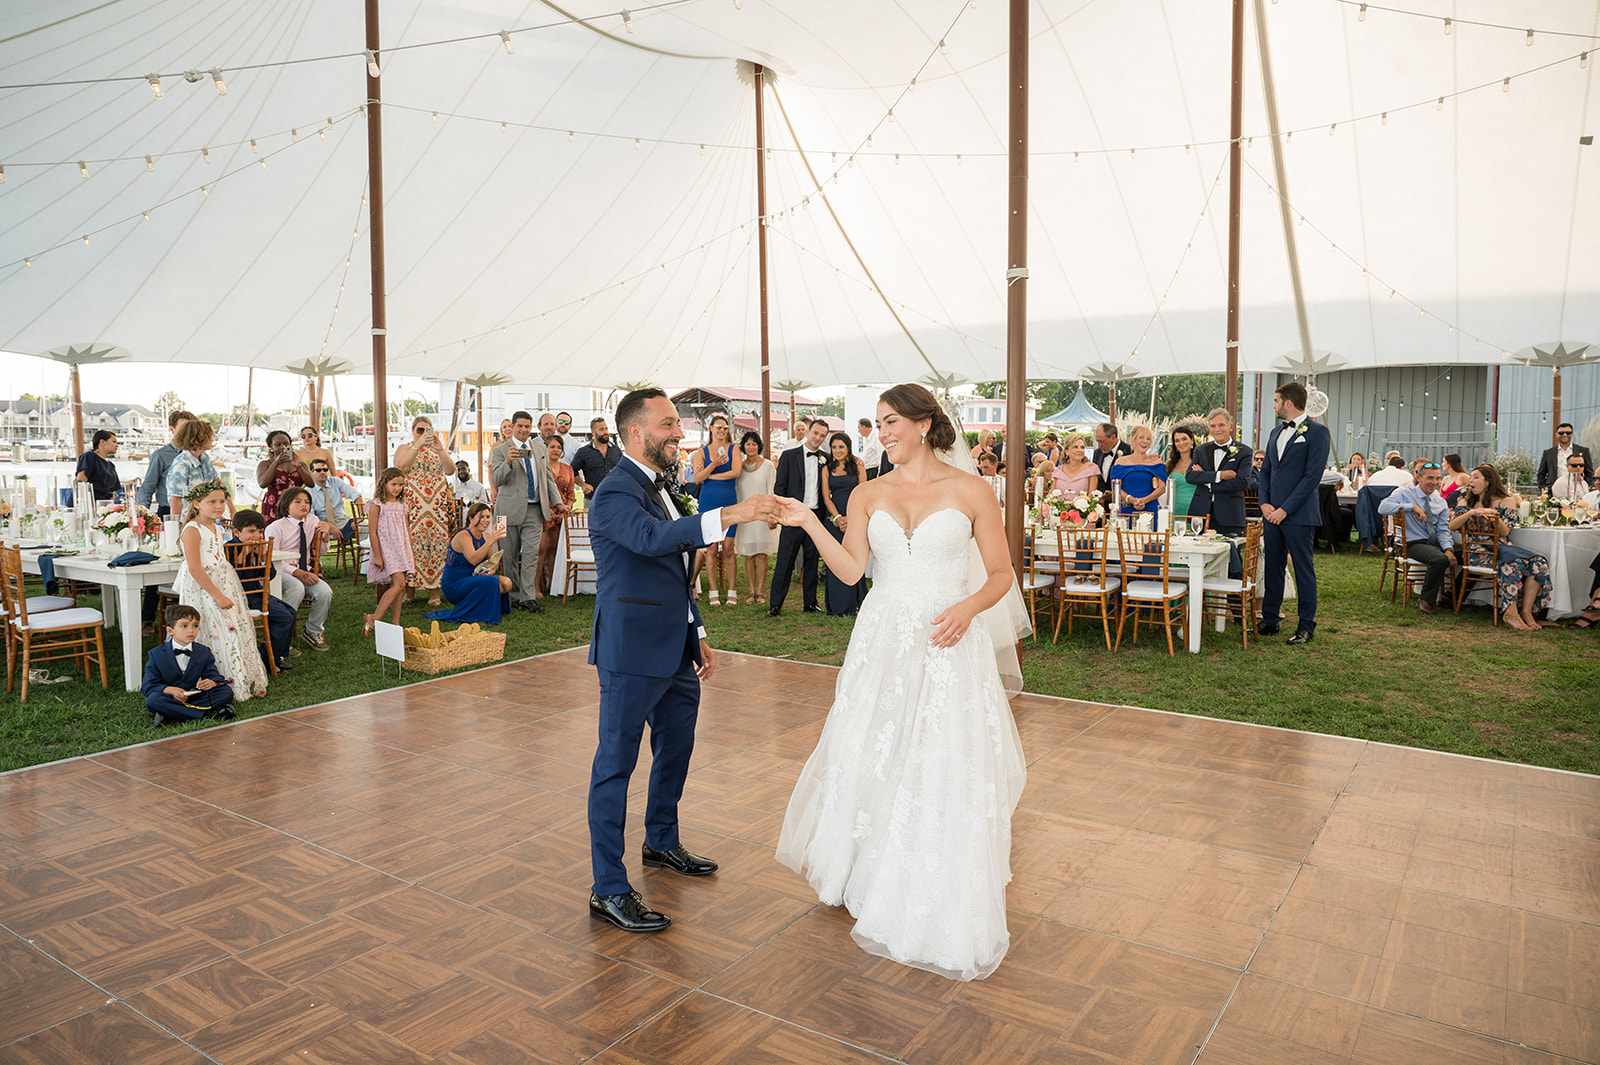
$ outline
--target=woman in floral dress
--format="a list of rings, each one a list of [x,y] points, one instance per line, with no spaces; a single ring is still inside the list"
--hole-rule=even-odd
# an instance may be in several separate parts
[[[413,423],[413,440],[396,448],[393,465],[405,475],[405,501],[415,567],[413,582],[406,588],[406,601],[412,601],[418,588],[429,591],[428,605],[440,606],[442,577],[446,560],[456,499],[445,477],[454,467],[442,441],[434,434],[430,419],[419,417]]]
[[[269,457],[257,464],[257,480],[262,492],[259,509],[269,522],[280,516],[277,506],[279,497],[291,487],[312,487],[312,480],[293,452],[291,438],[285,430],[274,430],[268,434],[266,442],[269,450]]]
[[[1496,607],[1509,627],[1524,631],[1536,631],[1541,627],[1534,615],[1535,610],[1548,610],[1551,596],[1551,584],[1548,561],[1545,557],[1512,544],[1508,534],[1519,522],[1517,499],[1507,493],[1494,466],[1484,463],[1467,474],[1466,491],[1459,495],[1450,525],[1452,532],[1462,532],[1470,519],[1480,517],[1495,520],[1498,552]],[[1462,563],[1469,566],[1487,565],[1489,559],[1469,549]]]
[[[244,591],[224,551],[224,534],[216,523],[226,509],[226,493],[220,481],[200,483],[187,492],[187,508],[181,538],[184,561],[173,583],[181,604],[195,608],[200,613],[200,642],[212,652],[219,670],[232,688],[236,704],[266,693],[268,677],[257,646],[255,627],[246,607]]]

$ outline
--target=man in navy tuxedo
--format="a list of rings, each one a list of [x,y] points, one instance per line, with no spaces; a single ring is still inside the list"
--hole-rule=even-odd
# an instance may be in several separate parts
[[[180,604],[168,607],[165,618],[168,640],[151,649],[141,683],[141,691],[158,727],[176,721],[214,717],[226,720],[234,717],[232,689],[217,669],[212,651],[195,641],[200,631],[199,613],[194,607]]]
[[[715,661],[695,605],[691,584],[692,562],[696,549],[722,541],[726,527],[746,521],[777,521],[778,498],[763,494],[697,515],[689,496],[673,490],[666,472],[676,470],[681,429],[675,407],[660,388],[628,392],[614,414],[625,455],[595,491],[589,510],[589,528],[598,574],[589,662],[597,666],[601,691],[598,737],[588,801],[593,877],[590,914],[631,932],[653,932],[669,926],[670,918],[647,907],[629,882],[623,861],[627,795],[645,724],[649,724],[652,756],[642,854],[643,864],[691,876],[710,875],[718,864],[689,852],[679,841],[677,810],[693,748],[701,681],[711,677]]]
[[[797,446],[789,448],[780,455],[776,466],[774,491],[777,496],[797,499],[818,515],[820,521],[827,523],[828,517],[821,494],[821,482],[826,476],[827,453],[823,446],[828,430],[827,423],[818,417]],[[805,612],[820,612],[817,593],[819,553],[809,535],[802,528],[786,526],[781,530],[769,595],[768,617],[778,617],[791,586],[794,567],[798,556],[802,567],[803,608]]]
[[[1186,480],[1195,487],[1189,514],[1209,516],[1211,529],[1229,536],[1243,536],[1246,523],[1244,493],[1253,453],[1250,447],[1234,440],[1235,418],[1223,408],[1216,408],[1208,416],[1209,440],[1196,448],[1194,458],[1200,469],[1187,471]]]
[[[1286,641],[1291,645],[1306,645],[1314,638],[1317,588],[1313,562],[1314,535],[1323,522],[1318,491],[1332,442],[1327,428],[1306,416],[1307,389],[1293,380],[1275,390],[1274,409],[1280,421],[1269,437],[1259,475],[1259,498],[1263,521],[1264,591],[1258,635],[1274,635],[1279,632],[1287,559],[1294,567],[1298,593],[1299,615],[1296,632]]]

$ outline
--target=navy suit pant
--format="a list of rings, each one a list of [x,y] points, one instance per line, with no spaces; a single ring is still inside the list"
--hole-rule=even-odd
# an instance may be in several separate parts
[[[1273,626],[1280,623],[1285,581],[1286,562],[1293,562],[1299,607],[1298,629],[1313,633],[1316,625],[1317,588],[1313,562],[1313,549],[1316,526],[1263,523],[1264,591],[1262,602],[1262,622]]]
[[[220,684],[216,687],[190,695],[184,704],[161,691],[146,698],[147,709],[170,718],[179,718],[194,720],[203,718],[208,710],[214,710],[233,702],[232,688],[226,684]]]
[[[688,630],[679,669],[670,677],[645,677],[598,669],[601,692],[597,748],[592,769],[588,803],[594,893],[602,897],[627,892],[630,886],[624,864],[625,830],[629,781],[637,762],[644,726],[649,724],[652,760],[645,814],[645,843],[654,850],[666,851],[678,846],[678,809],[693,748],[701,692],[694,659],[698,641],[693,630]]]

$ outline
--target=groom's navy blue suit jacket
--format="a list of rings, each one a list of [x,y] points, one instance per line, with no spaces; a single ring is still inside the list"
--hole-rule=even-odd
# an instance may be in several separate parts
[[[595,491],[589,509],[589,528],[598,574],[589,662],[604,671],[651,677],[671,677],[682,665],[686,636],[672,636],[700,624],[683,555],[706,545],[701,538],[701,518],[697,515],[670,520],[653,485],[638,465],[624,457]],[[693,652],[699,662],[698,639]]]

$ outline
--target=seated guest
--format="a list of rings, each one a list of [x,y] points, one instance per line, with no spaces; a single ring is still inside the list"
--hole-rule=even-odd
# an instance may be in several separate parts
[[[1369,477],[1366,483],[1370,486],[1378,486],[1385,485],[1397,487],[1405,485],[1414,485],[1417,481],[1406,467],[1403,457],[1397,452],[1390,452],[1385,467]]]
[[[142,681],[141,691],[158,727],[178,720],[195,720],[208,717],[229,720],[235,717],[232,689],[218,670],[212,652],[205,646],[195,642],[200,632],[200,614],[193,606],[179,605],[168,606],[165,615],[167,640],[150,650]]]
[[[330,537],[347,541],[355,535],[355,525],[344,505],[348,499],[359,509],[364,504],[359,492],[341,477],[331,476],[328,461],[315,457],[310,465],[314,484],[310,490],[312,511]]]
[[[482,502],[489,502],[489,493],[481,483],[472,478],[469,464],[464,460],[457,460],[454,469],[454,475],[448,482],[457,500],[467,504]]]
[[[314,650],[321,652],[330,649],[325,637],[325,624],[333,597],[330,585],[317,572],[318,560],[312,553],[315,538],[321,524],[311,513],[310,493],[304,487],[293,487],[283,491],[278,504],[279,518],[267,526],[266,535],[273,540],[278,551],[298,552],[298,559],[291,561],[281,576],[283,601],[295,611],[308,596],[311,606],[303,639]]]
[[[1591,489],[1585,475],[1585,462],[1582,456],[1574,453],[1566,461],[1565,471],[1552,482],[1549,489],[1550,495],[1557,499],[1581,500]]]
[[[985,452],[980,455],[978,462],[979,472],[990,484],[1003,508],[1005,504],[1005,477],[998,472],[999,462],[992,452]]]
[[[1596,476],[1592,489],[1584,495],[1583,500],[1584,504],[1592,511],[1600,510],[1600,476]],[[1600,556],[1597,556],[1597,560],[1600,560]]]
[[[1252,453],[1250,466],[1243,470],[1245,482],[1243,489],[1245,497],[1245,515],[1247,522],[1251,520],[1258,521],[1262,520],[1258,495],[1259,478],[1264,462],[1265,455],[1263,450],[1257,449]]]
[[[1418,606],[1423,613],[1436,613],[1439,594],[1448,568],[1457,565],[1450,519],[1450,509],[1439,493],[1442,477],[1439,464],[1428,462],[1420,470],[1421,477],[1417,485],[1400,486],[1377,504],[1380,515],[1403,514],[1408,557],[1425,565],[1426,569]]]
[[[1493,520],[1498,541],[1498,561],[1496,607],[1509,627],[1522,631],[1536,631],[1540,628],[1533,611],[1548,608],[1551,592],[1548,560],[1543,556],[1512,544],[1508,534],[1519,522],[1519,498],[1506,491],[1493,464],[1481,464],[1470,472],[1466,492],[1459,497],[1450,524],[1452,531],[1463,531],[1470,518],[1480,517]],[[1466,550],[1466,565],[1489,565],[1489,557],[1476,557],[1470,546]]]
[[[270,583],[276,568],[269,562],[265,575],[261,574],[259,567],[240,566],[238,545],[263,542],[266,538],[266,519],[254,509],[243,509],[236,512],[233,521],[233,535],[224,545],[230,563],[242,582],[264,579]],[[272,653],[276,659],[276,667],[279,672],[291,669],[288,658],[300,656],[300,651],[290,646],[298,612],[279,598],[268,594],[268,631]],[[248,610],[260,610],[259,593],[249,592]],[[269,648],[258,645],[262,657],[265,662]]]
[[[92,486],[96,502],[112,502],[121,494],[121,485],[117,471],[112,461],[117,451],[118,441],[115,432],[103,429],[97,431],[94,435],[91,449],[80,455],[76,469],[76,480],[88,483]]]
[[[495,574],[478,574],[475,569],[489,558],[495,546],[506,533],[505,527],[494,521],[489,504],[478,502],[471,505],[467,511],[466,526],[451,539],[442,578],[442,592],[454,606],[448,610],[425,613],[432,620],[497,624],[510,609],[511,578]]]

